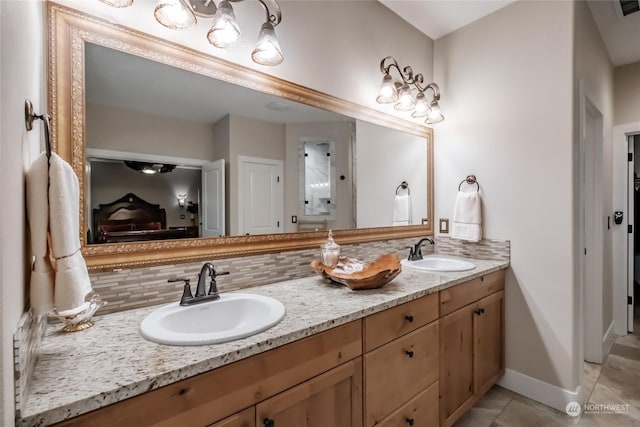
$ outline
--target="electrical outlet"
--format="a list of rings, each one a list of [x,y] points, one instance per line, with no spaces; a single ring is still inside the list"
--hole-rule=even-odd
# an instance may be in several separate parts
[[[439,221],[439,232],[442,234],[448,234],[449,232],[449,219],[447,218],[440,218]]]
[[[298,220],[296,215],[292,215],[291,220],[291,222],[295,224],[296,222],[297,224],[297,220]]]

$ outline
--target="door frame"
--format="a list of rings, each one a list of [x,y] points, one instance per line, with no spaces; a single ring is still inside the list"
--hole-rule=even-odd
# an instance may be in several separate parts
[[[602,295],[604,278],[604,261],[603,244],[604,240],[602,183],[602,152],[604,136],[603,131],[603,115],[587,92],[584,80],[580,80],[580,99],[579,114],[580,134],[578,152],[578,185],[579,189],[578,202],[578,245],[577,249],[578,305],[578,319],[579,327],[578,342],[579,360],[602,363],[604,355],[603,307]],[[589,140],[587,129],[589,116],[594,117],[595,123],[594,140]],[[593,194],[587,195],[585,184],[586,179],[593,181]],[[592,159],[593,169],[589,168],[585,163],[587,156]],[[588,234],[586,230],[594,230]]]
[[[621,125],[614,126],[613,137],[614,161],[613,169],[614,177],[613,191],[614,195],[614,209],[624,211],[624,218],[621,226],[614,225],[613,264],[613,305],[614,333],[619,336],[623,336],[627,334],[628,311],[627,307],[628,285],[629,278],[628,261],[633,254],[629,254],[627,227],[630,223],[628,208],[629,199],[628,184],[628,144],[629,136],[640,135],[640,121]]]
[[[631,227],[631,232],[627,232],[627,298],[631,297],[631,304],[629,304],[629,299],[627,299],[627,332],[633,333],[635,294],[634,296],[635,262],[634,237],[636,232],[635,228],[637,224],[635,224],[635,186],[634,177],[636,156],[635,149],[635,135],[627,135],[628,147],[628,152],[632,158],[627,163],[627,228]]]

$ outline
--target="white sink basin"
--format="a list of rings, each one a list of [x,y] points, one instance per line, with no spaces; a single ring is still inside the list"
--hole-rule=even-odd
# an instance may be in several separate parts
[[[470,262],[458,259],[435,255],[424,256],[423,260],[411,261],[405,259],[401,260],[401,264],[405,267],[416,270],[432,272],[457,272],[470,270],[475,268],[474,264]]]
[[[279,323],[285,315],[285,309],[282,303],[274,298],[253,294],[231,293],[221,295],[218,300],[187,306],[181,306],[177,303],[161,307],[145,317],[140,324],[140,331],[142,336],[147,339],[161,344],[178,345],[201,345],[225,342],[247,337],[263,331]]]

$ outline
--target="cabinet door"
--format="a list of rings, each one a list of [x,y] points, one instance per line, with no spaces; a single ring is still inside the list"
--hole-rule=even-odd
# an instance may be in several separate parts
[[[256,427],[362,427],[362,359],[358,358],[335,368],[265,401],[256,406]]]
[[[479,301],[478,306],[474,313],[474,393],[478,398],[485,393],[497,380],[504,371],[504,302],[504,292],[500,291]]]
[[[440,319],[440,423],[441,427],[452,425],[474,403],[473,382],[473,324],[474,310],[478,307],[474,304],[460,309]]]
[[[252,407],[245,410],[235,414],[225,419],[211,425],[208,427],[255,427],[255,409],[256,408]]]

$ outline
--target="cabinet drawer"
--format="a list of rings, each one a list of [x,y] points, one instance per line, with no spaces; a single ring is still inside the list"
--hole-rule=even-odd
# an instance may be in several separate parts
[[[424,297],[402,304],[367,317],[364,320],[364,334],[365,352],[370,351],[399,337],[407,333],[415,330],[437,319],[438,317],[438,294],[434,293]]]
[[[440,317],[448,314],[464,306],[474,302],[484,297],[500,290],[504,289],[504,284],[505,270],[499,270],[477,278],[465,283],[440,291]]]
[[[414,427],[437,427],[439,422],[438,415],[439,399],[438,382],[435,382],[425,390],[421,392],[400,408],[395,411],[379,424],[375,427],[407,427],[411,425]]]
[[[364,356],[365,417],[365,423],[367,427],[375,425],[438,379],[439,373],[438,361],[439,357],[439,322],[435,321],[369,353]]]

